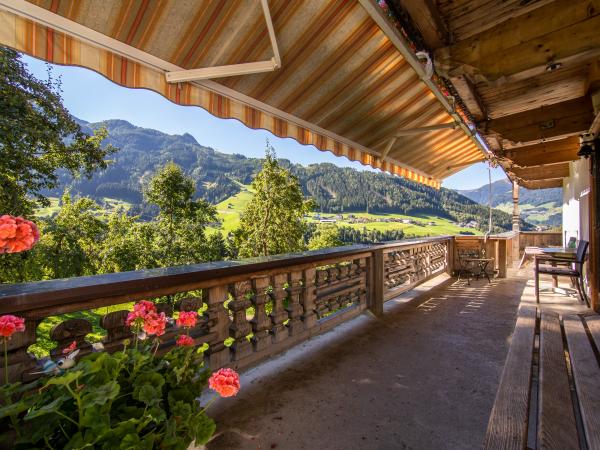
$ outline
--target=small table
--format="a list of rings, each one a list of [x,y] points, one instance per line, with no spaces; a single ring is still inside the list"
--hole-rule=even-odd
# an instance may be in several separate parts
[[[547,248],[541,248],[539,249],[542,255],[546,255],[553,258],[558,258],[563,259],[566,263],[570,263],[575,261],[577,249],[573,248],[565,247],[551,247]],[[558,287],[558,276],[553,276],[552,287],[555,291]],[[556,266],[556,262],[552,261],[551,264],[552,266]]]
[[[464,258],[464,261],[468,264],[473,264],[473,269],[470,271],[475,278],[478,279],[483,276],[491,283],[490,277],[486,269],[489,264],[495,260],[492,258]],[[467,275],[467,283],[470,284],[468,274]]]

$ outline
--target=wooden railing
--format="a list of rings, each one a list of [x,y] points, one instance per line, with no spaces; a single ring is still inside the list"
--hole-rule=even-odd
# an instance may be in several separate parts
[[[157,303],[158,310],[170,316],[176,311],[200,311],[200,321],[190,333],[197,345],[208,344],[206,355],[212,369],[224,366],[240,368],[254,364],[356,316],[368,307],[377,315],[383,311],[383,302],[446,270],[452,271],[452,236],[426,239],[402,241],[374,246],[359,245],[264,258],[222,262],[10,285],[0,286],[0,314],[15,314],[26,318],[26,332],[15,334],[9,342],[8,362],[10,378],[14,380],[27,380],[35,377],[36,362],[27,349],[38,340],[37,329],[42,320],[52,316],[125,304],[123,308],[98,316],[98,323],[82,318],[65,318],[50,330],[50,338],[56,345],[50,352],[53,357],[59,357],[65,347],[75,341],[81,356],[93,350],[85,338],[94,328],[104,330],[103,346],[106,352],[121,349],[124,340],[133,336],[124,322],[132,303],[141,299],[166,299],[171,301]],[[161,340],[161,352],[172,346],[181,331],[171,322]]]
[[[522,253],[526,247],[561,247],[563,244],[563,239],[562,232],[532,232],[519,232],[519,249]]]
[[[461,241],[472,241],[473,246],[477,247],[489,258],[493,258],[493,266],[488,267],[497,273],[499,278],[505,278],[507,274],[507,269],[513,266],[514,261],[518,260],[519,256],[518,248],[519,242],[519,233],[511,232],[508,232],[499,234],[486,236],[454,236],[454,242]],[[458,253],[455,245],[453,249],[453,267],[459,267],[458,257]]]

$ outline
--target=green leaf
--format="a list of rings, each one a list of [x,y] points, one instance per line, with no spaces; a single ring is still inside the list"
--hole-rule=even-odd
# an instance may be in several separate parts
[[[47,414],[51,414],[61,412],[61,406],[67,401],[72,400],[71,396],[64,395],[57,398],[48,404],[32,410],[24,417],[24,420],[30,420]]]
[[[30,405],[27,404],[23,401],[18,401],[18,402],[10,404],[6,406],[0,407],[0,419],[11,416],[15,416],[29,409]]]
[[[90,428],[97,434],[99,435],[104,433],[110,429],[110,416],[109,411],[105,411],[103,408],[93,407],[86,407],[83,412],[81,420],[81,426]]]
[[[111,401],[116,398],[120,391],[120,385],[115,381],[111,381],[98,387],[92,387],[86,386],[85,393],[82,397],[82,403],[86,409],[95,405],[104,405],[106,402]]]
[[[162,408],[158,407],[152,407],[147,411],[146,416],[151,417],[154,422],[158,424],[165,421],[167,418],[166,412]]]
[[[216,425],[213,419],[204,414],[205,413],[200,413],[190,418],[190,426],[192,430],[196,446],[206,444],[210,439],[213,435],[216,429]]]
[[[137,449],[140,448],[140,441],[139,436],[135,433],[131,433],[133,434],[128,434],[122,439],[121,444],[119,448],[123,450]]]
[[[64,386],[68,385],[79,378],[83,373],[82,371],[78,370],[69,370],[64,375],[60,376],[55,376],[49,379],[46,384],[49,385],[64,385]]]
[[[148,405],[154,405],[160,403],[161,399],[161,391],[153,386],[145,384],[140,388],[136,388],[136,391],[134,393],[134,399],[138,400]]]

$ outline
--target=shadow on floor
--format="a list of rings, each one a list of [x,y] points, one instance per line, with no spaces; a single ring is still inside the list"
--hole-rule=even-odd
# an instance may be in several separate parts
[[[521,277],[491,281],[472,281],[470,286],[444,276],[435,279],[413,292],[387,302],[383,318],[376,318],[367,313],[244,373],[242,377],[242,389],[237,398],[221,400],[211,413],[217,422],[219,435],[209,445],[209,449],[473,449],[481,446],[516,318],[517,308],[527,280]]]

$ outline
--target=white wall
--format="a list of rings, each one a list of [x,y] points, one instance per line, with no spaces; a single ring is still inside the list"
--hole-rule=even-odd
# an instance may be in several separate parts
[[[589,160],[585,159],[581,159],[570,163],[570,177],[564,179],[563,186],[563,243],[566,245],[570,238],[574,237],[578,240],[582,239],[589,241],[589,203],[590,181]]]

